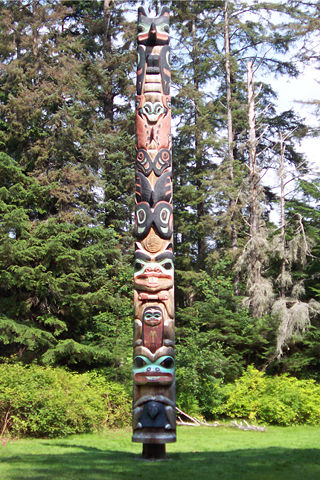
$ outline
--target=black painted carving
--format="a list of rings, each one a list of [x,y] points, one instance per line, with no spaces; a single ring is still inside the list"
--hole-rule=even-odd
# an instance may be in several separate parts
[[[144,175],[149,176],[152,171],[155,175],[160,176],[167,169],[171,167],[172,160],[171,157],[171,153],[168,149],[162,148],[157,154],[153,162],[147,151],[143,149],[139,149],[137,153],[137,167]]]
[[[167,202],[162,201],[155,205],[153,210],[147,202],[142,202],[136,205],[135,210],[136,223],[135,232],[135,236],[140,240],[146,237],[149,232],[151,227],[153,226],[161,238],[169,240],[171,238],[173,231],[173,212],[172,205]]]
[[[171,171],[169,171],[160,176],[153,189],[148,180],[141,172],[137,172],[136,177],[136,200],[138,204],[141,202],[147,202],[152,207],[157,203],[161,201],[170,202],[171,204],[172,198],[172,188]]]

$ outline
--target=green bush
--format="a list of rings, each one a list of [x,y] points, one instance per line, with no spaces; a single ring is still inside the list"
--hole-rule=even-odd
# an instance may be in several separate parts
[[[130,410],[131,404],[129,396],[121,385],[111,382],[106,382],[103,377],[95,374],[77,374],[68,372],[60,368],[42,367],[34,365],[27,367],[17,364],[11,365],[3,363],[0,367],[0,427],[3,434],[17,436],[54,437],[99,430],[104,427],[124,426],[130,422]]]
[[[295,378],[284,375],[270,377],[250,366],[244,374],[233,384],[226,385],[223,390],[224,392],[224,401],[212,411],[214,415],[225,416],[233,418],[247,418],[250,422],[258,421],[262,423],[279,425],[310,424],[320,424],[320,385],[313,380],[299,380]]]

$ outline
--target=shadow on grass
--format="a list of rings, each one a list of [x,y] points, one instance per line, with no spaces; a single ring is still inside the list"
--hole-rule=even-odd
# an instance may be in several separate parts
[[[290,449],[274,447],[263,449],[248,449],[223,452],[205,452],[173,453],[168,456],[173,460],[169,462],[148,462],[138,461],[141,457],[132,453],[118,451],[102,450],[92,447],[83,446],[81,452],[74,452],[59,454],[35,455],[21,455],[8,458],[7,469],[8,475],[0,480],[24,480],[28,479],[39,480],[137,480],[206,480],[210,479],[233,480],[320,480],[320,449]],[[79,448],[79,445],[63,445],[59,446]]]

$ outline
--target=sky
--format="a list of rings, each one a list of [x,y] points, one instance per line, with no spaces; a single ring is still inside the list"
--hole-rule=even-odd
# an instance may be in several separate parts
[[[318,115],[316,115],[314,106],[302,102],[309,102],[316,99],[320,101],[319,88],[319,82],[316,81],[319,76],[319,70],[311,66],[304,69],[298,78],[287,79],[283,77],[277,79],[273,79],[271,82],[274,89],[278,94],[278,106],[279,112],[293,108],[301,117],[305,119],[307,124],[313,126],[320,126],[320,120]],[[320,136],[304,139],[299,148],[300,151],[305,153],[308,160],[308,164],[320,173]]]

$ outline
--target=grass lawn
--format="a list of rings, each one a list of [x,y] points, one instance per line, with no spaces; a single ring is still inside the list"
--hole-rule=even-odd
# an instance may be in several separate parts
[[[100,434],[87,434],[52,440],[45,439],[6,441],[6,445],[0,444],[0,480],[138,480],[206,480],[210,479],[227,480],[320,480],[320,427],[299,426],[283,428],[279,427],[268,427],[266,432],[246,432],[231,428],[183,427],[178,428],[178,443],[167,445],[168,461],[156,462],[141,461],[142,444],[131,444],[131,430],[108,431]]]

